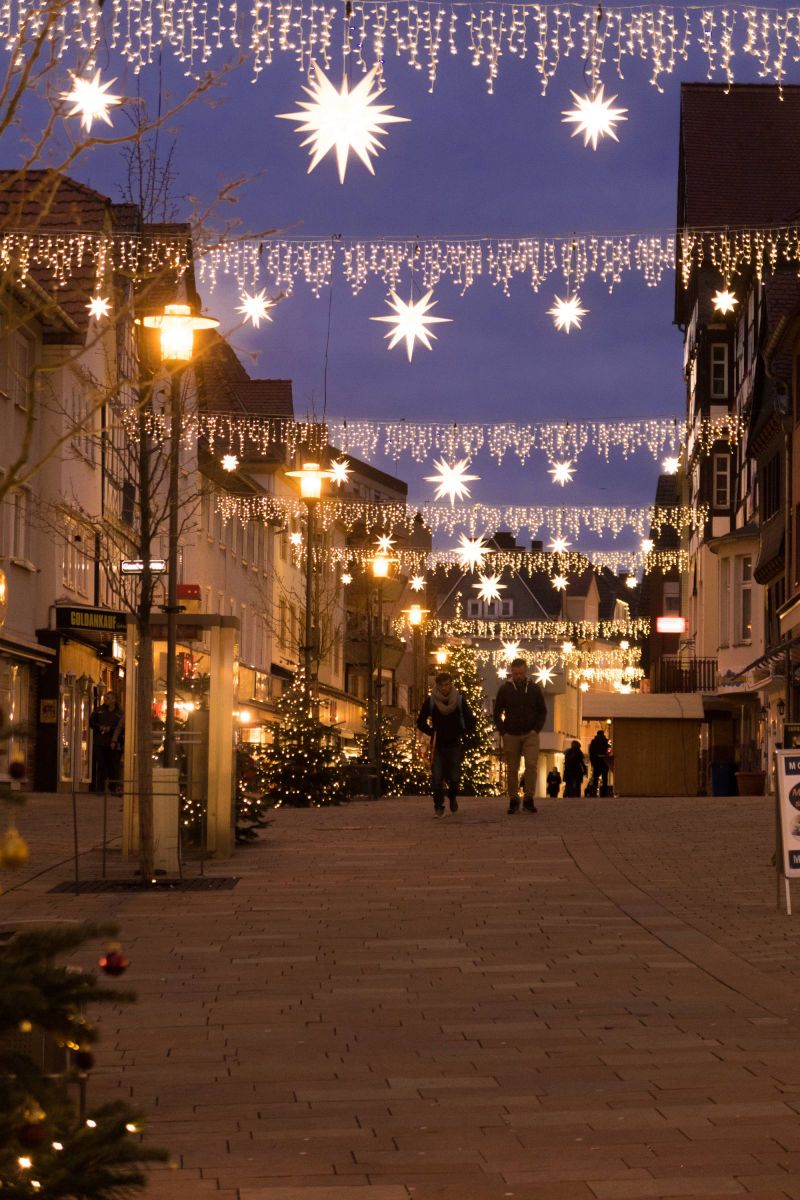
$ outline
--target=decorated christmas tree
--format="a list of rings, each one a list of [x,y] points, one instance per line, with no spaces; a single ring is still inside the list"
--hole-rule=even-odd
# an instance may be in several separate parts
[[[276,804],[274,785],[268,777],[265,766],[266,758],[263,748],[258,744],[237,746],[236,766],[235,837],[237,844],[246,844],[257,839],[259,831],[269,824],[268,813]]]
[[[98,986],[95,975],[57,965],[56,956],[73,951],[89,940],[115,934],[112,926],[84,925],[66,928],[62,926],[15,934],[0,946],[0,1190],[6,1200],[27,1200],[36,1195],[67,1200],[112,1200],[143,1188],[147,1181],[141,1165],[149,1161],[164,1161],[166,1153],[142,1145],[140,1115],[121,1101],[85,1107],[85,1079],[93,1064],[92,1045],[97,1034],[86,1013],[89,1005],[133,1000],[133,995]],[[99,962],[108,975],[120,975],[127,964],[119,949],[111,948]]]
[[[448,647],[448,659],[443,669],[450,673],[454,686],[463,696],[476,718],[476,727],[472,733],[465,733],[463,740],[464,753],[461,776],[461,792],[466,795],[486,795],[496,792],[491,775],[491,757],[495,742],[495,736],[492,721],[483,710],[484,695],[477,669],[475,651],[472,646],[462,643],[454,643]]]
[[[380,746],[381,776],[381,794],[390,796],[423,795],[430,793],[430,773],[429,766],[422,753],[420,743],[413,733],[398,733],[393,722],[384,717],[382,721],[382,734]],[[368,734],[364,732],[356,736],[361,748],[358,763],[362,766],[369,763],[369,749]]]
[[[282,695],[277,704],[280,720],[274,728],[274,742],[261,748],[254,748],[250,758],[247,786],[252,794],[264,797],[264,805],[305,807],[336,803],[347,798],[347,770],[340,752],[335,731],[321,723],[316,716],[300,681],[296,681],[291,688]]]

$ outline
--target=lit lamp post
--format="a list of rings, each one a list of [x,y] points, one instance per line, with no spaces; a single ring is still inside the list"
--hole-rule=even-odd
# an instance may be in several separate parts
[[[377,701],[374,707],[372,701],[372,675],[371,662],[369,673],[370,702],[369,709],[371,717],[370,727],[370,755],[375,777],[374,782],[376,799],[381,797],[381,780],[380,771],[382,744],[383,686],[382,670],[383,666],[383,585],[392,564],[396,560],[380,550],[370,561],[373,578],[376,582],[378,595],[378,635],[377,658]]]
[[[424,687],[423,667],[424,657],[420,647],[420,639],[425,618],[430,610],[424,609],[419,603],[413,603],[409,608],[403,610],[413,635],[413,694],[411,708],[415,711],[421,706]]]
[[[313,551],[315,535],[315,505],[320,500],[323,481],[333,478],[333,472],[324,470],[316,463],[305,463],[301,470],[287,472],[287,476],[299,479],[301,495],[307,506],[306,550],[305,561],[305,624],[303,654],[303,667],[304,689],[306,700],[310,699],[311,691],[312,663],[312,653],[314,649],[313,624]]]
[[[218,327],[218,320],[194,314],[188,303],[165,304],[163,311],[142,317],[138,322],[145,327],[159,329],[161,362],[172,368],[170,398],[170,427],[167,616],[166,697],[164,754],[164,765],[169,768],[175,766],[175,718],[177,630],[178,493],[180,459],[181,403],[180,388],[183,371],[193,356],[194,331]]]

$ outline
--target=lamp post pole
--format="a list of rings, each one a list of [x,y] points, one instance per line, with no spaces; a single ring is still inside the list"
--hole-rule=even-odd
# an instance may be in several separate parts
[[[306,496],[307,514],[306,569],[305,588],[305,631],[303,652],[304,674],[304,688],[307,702],[311,698],[311,690],[313,639],[313,552],[315,533],[315,500]]]
[[[170,392],[171,409],[169,475],[168,503],[169,507],[168,522],[167,631],[166,669],[166,704],[164,734],[164,765],[168,768],[174,767],[176,759],[175,744],[175,705],[177,677],[177,628],[178,514],[181,412],[180,396],[183,371],[178,370],[172,376]]]
[[[376,745],[376,798],[380,798],[382,794],[381,767],[382,757],[382,727],[383,705],[383,608],[383,578],[379,577],[377,581],[378,587],[378,635],[377,658],[377,716],[375,741]]]

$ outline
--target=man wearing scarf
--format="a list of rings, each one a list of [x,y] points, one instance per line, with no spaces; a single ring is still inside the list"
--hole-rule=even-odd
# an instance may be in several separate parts
[[[526,677],[527,667],[524,659],[518,658],[511,663],[511,680],[504,683],[499,689],[494,706],[494,723],[501,736],[504,755],[507,763],[507,781],[509,800],[508,814],[519,813],[519,778],[520,760],[524,757],[525,767],[523,808],[532,814],[537,811],[534,800],[539,744],[539,733],[544,725],[547,711],[544,696],[538,685]]]
[[[476,726],[476,720],[466,700],[453,686],[451,676],[446,672],[440,672],[436,677],[434,686],[429,697],[423,704],[417,720],[417,729],[431,737],[431,764],[434,817],[443,817],[445,813],[444,800],[446,782],[451,814],[458,811],[457,795],[460,782],[460,771],[463,754],[463,735],[473,732]]]

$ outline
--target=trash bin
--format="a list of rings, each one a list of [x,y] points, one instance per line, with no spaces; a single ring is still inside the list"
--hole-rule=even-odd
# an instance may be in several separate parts
[[[737,795],[738,791],[736,783],[735,766],[733,762],[717,762],[710,763],[712,796],[730,796]]]

